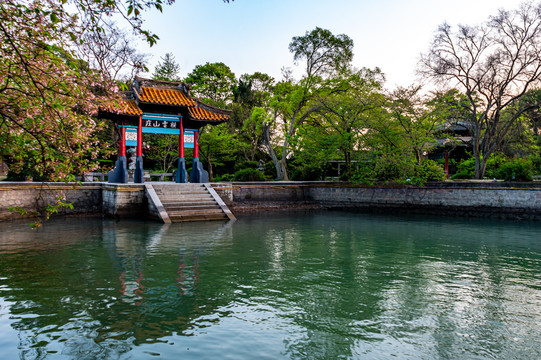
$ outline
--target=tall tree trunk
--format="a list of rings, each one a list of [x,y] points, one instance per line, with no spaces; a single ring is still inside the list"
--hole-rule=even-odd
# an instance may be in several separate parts
[[[481,179],[483,175],[482,168],[482,160],[480,156],[480,153],[474,151],[475,168],[474,173],[474,179]]]
[[[287,171],[287,159],[283,158],[280,162],[281,169],[282,175],[282,180],[287,181],[289,181],[289,179]]]
[[[289,138],[294,134],[296,127],[296,122],[297,116],[301,108],[300,104],[295,111],[292,117],[289,129],[283,143],[282,152],[282,157],[280,163],[282,170],[282,179],[289,182],[289,178],[287,172],[287,150],[289,146]]]
[[[213,166],[210,160],[211,159],[207,159],[208,165],[209,181],[213,182]]]
[[[473,149],[472,149],[475,162],[474,179],[482,179],[484,172],[482,165],[482,157],[480,146],[480,132],[479,125],[475,124],[473,131],[474,132],[473,137]]]
[[[422,156],[421,149],[417,148],[415,148],[415,152],[417,163],[417,165],[420,165],[422,161]]]
[[[267,123],[263,123],[262,129],[263,131],[263,142],[268,152],[271,157],[276,170],[276,180],[280,180],[284,179],[284,174],[281,162],[280,161],[277,157],[275,152],[270,141],[269,126]]]

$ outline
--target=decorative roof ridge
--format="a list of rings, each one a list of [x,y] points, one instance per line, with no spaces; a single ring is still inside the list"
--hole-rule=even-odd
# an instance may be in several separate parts
[[[228,116],[232,113],[232,110],[228,110],[224,109],[214,106],[206,104],[199,99],[197,98],[193,98],[196,102],[196,106],[204,109],[208,111]]]
[[[179,90],[185,93],[185,95],[189,96],[190,86],[186,83],[181,81],[175,82],[177,81],[170,81],[158,80],[143,78],[139,76],[135,76],[134,84],[137,90],[140,91],[140,87],[160,88],[164,88],[172,90]]]
[[[136,102],[139,103],[141,102],[139,92],[140,89],[136,85],[134,81],[134,84],[131,91],[130,91],[134,96]]]

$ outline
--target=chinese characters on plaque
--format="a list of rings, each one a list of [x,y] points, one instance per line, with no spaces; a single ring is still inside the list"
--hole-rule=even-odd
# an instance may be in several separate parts
[[[175,121],[171,121],[145,120],[143,125],[144,127],[155,128],[174,129],[178,129],[179,127],[179,122]]]
[[[126,135],[125,138],[126,142],[131,141],[137,141],[137,132],[136,130],[134,131],[126,131]]]
[[[186,130],[184,133],[184,140],[185,144],[193,144],[194,142],[194,132],[189,130]]]

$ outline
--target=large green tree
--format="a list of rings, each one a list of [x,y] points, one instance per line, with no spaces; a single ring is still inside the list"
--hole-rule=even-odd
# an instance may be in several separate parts
[[[334,35],[328,30],[318,27],[302,36],[293,37],[288,49],[293,53],[294,61],[304,65],[304,74],[301,80],[297,83],[290,79],[285,80],[276,85],[272,105],[273,109],[272,116],[274,124],[270,121],[263,123],[264,142],[275,165],[277,173],[277,179],[288,180],[287,163],[290,147],[290,139],[294,136],[297,129],[305,120],[321,109],[321,105],[313,100],[321,94],[323,81],[347,68],[353,57],[353,42],[346,34]],[[281,130],[281,157],[276,156],[273,144],[279,142],[271,139],[274,135],[273,127]],[[326,89],[327,93],[333,91]]]
[[[233,88],[236,83],[235,75],[228,66],[221,62],[215,63],[207,63],[203,65],[197,65],[188,75],[184,81],[188,83],[192,86],[192,93],[196,96],[213,105],[222,107],[229,103],[233,98]]]
[[[215,167],[219,166],[223,166],[225,162],[232,161],[236,158],[236,154],[238,150],[238,145],[235,134],[233,134],[228,131],[227,124],[222,124],[215,126],[211,126],[209,125],[203,128],[200,134],[199,145],[200,143],[199,153],[200,157],[205,161],[208,167],[209,176],[209,180],[212,181],[215,175]]]
[[[426,97],[421,95],[421,86],[412,86],[408,88],[398,88],[392,92],[389,96],[387,108],[390,122],[395,127],[399,134],[401,141],[403,151],[412,154],[418,165],[425,158],[428,152],[435,144],[434,131],[436,125],[445,121],[438,109],[433,110],[429,107],[430,101]]]
[[[421,71],[424,75],[450,87],[455,87],[464,93],[467,98],[470,114],[468,121],[473,137],[473,153],[475,160],[475,178],[482,178],[491,154],[495,152],[505,139],[509,132],[524,113],[533,108],[539,107],[539,103],[529,104],[520,101],[531,87],[539,86],[541,79],[541,53],[538,48],[541,41],[541,3],[525,2],[516,10],[501,10],[484,24],[477,26],[460,25],[455,31],[449,24],[443,24],[438,29],[429,52],[421,58]]]
[[[159,166],[159,171],[166,173],[171,172],[176,165],[179,154],[178,148],[179,144],[179,135],[155,134],[143,134],[143,142],[147,147],[145,150],[145,159],[153,161]]]
[[[269,108],[269,102],[273,91],[274,83],[274,79],[270,76],[263,73],[257,72],[253,74],[245,74],[241,76],[236,87],[233,90],[234,100],[231,106],[232,112],[229,124],[230,129],[237,134],[238,145],[243,154],[246,161],[256,161],[256,157],[260,159],[263,137],[262,126],[262,122],[266,117],[265,113]]]
[[[368,120],[380,117],[385,103],[385,98],[382,92],[385,78],[379,69],[368,69],[364,68],[360,70],[348,70],[330,79],[332,86],[327,87],[330,93],[323,92],[316,100],[322,107],[318,117],[320,121],[320,126],[326,128],[326,133],[335,140],[333,144],[340,154],[340,160],[344,161],[345,167],[345,176],[350,176],[352,169],[352,161],[355,153],[360,149],[365,148],[364,138],[366,134]]]

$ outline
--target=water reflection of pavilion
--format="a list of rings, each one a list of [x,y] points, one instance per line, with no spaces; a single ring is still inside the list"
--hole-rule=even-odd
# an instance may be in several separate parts
[[[108,323],[107,333],[132,333],[136,339],[144,339],[150,341],[176,333],[182,333],[189,329],[191,321],[203,315],[212,313],[215,309],[211,306],[207,306],[203,309],[198,306],[197,298],[201,297],[199,263],[201,259],[225,246],[230,246],[232,241],[232,223],[208,223],[205,227],[204,239],[201,238],[201,228],[196,224],[189,224],[165,226],[151,226],[141,224],[141,231],[134,237],[134,231],[127,232],[118,228],[116,224],[109,228],[104,228],[103,233],[104,244],[113,262],[113,268],[118,274],[118,297],[123,305],[116,305],[131,308],[125,310],[127,317],[123,319],[113,317],[113,322]]]

